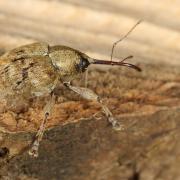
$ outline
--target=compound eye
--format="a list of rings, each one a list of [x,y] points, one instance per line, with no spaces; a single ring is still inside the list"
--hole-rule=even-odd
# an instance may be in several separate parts
[[[81,72],[84,72],[90,64],[88,60],[84,58],[82,58],[81,57],[80,62],[77,66],[77,70]]]
[[[81,59],[81,63],[83,68],[87,68],[89,65],[90,64],[88,60],[86,59]]]

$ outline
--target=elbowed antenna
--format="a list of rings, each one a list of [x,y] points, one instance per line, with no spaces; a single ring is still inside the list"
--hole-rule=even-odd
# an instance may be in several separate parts
[[[138,71],[142,71],[141,68],[135,65],[130,63],[128,63],[124,62],[128,59],[134,58],[132,57],[134,56],[129,56],[125,58],[119,62],[115,61],[103,60],[93,59],[91,58],[90,64],[99,64],[103,65],[101,64],[106,65],[112,65],[121,66],[125,66],[131,68],[132,68]]]
[[[141,20],[139,20],[126,34],[120,39],[114,42],[112,47],[111,54],[111,62],[112,60],[115,46],[120,42],[126,38],[128,37],[128,36],[136,27],[138,25],[143,21]]]
[[[125,62],[128,59],[130,59],[134,57],[132,56],[131,55],[118,62],[119,61],[114,61],[112,60],[115,46],[129,35],[136,27],[138,25],[143,21],[141,20],[140,20],[128,31],[129,32],[122,37],[122,38],[115,42],[113,44],[111,52],[111,59],[110,61],[106,60],[101,60],[90,58],[88,58],[88,59],[90,63],[91,64],[112,65],[120,66],[124,66],[134,69],[138,71],[142,71],[141,68],[133,64]]]

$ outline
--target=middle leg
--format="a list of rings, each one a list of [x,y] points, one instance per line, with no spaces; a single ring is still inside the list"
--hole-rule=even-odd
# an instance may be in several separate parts
[[[44,108],[44,118],[35,137],[35,139],[30,150],[29,151],[29,155],[33,156],[34,157],[38,157],[38,151],[40,143],[43,137],[46,126],[47,120],[51,113],[53,107],[55,103],[55,96],[53,92],[50,97],[50,99]]]

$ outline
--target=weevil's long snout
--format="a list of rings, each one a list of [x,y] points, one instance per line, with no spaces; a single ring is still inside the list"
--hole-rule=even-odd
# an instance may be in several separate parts
[[[122,60],[118,62],[119,61],[110,61],[106,60],[92,59],[91,57],[90,62],[90,64],[94,64],[109,65],[124,66],[134,69],[138,71],[142,71],[141,68],[133,64],[125,62],[127,59],[133,58],[133,56],[129,56],[127,57]]]

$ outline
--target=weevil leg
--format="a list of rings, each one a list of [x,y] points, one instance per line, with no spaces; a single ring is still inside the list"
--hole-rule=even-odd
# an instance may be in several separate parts
[[[85,76],[84,80],[85,78],[85,84],[84,82],[86,89],[88,86],[88,74],[89,76],[88,68],[85,72]]]
[[[105,105],[104,104],[101,98],[91,90],[87,88],[79,87],[72,86],[70,83],[64,83],[64,85],[73,91],[80,95],[84,98],[90,100],[94,100],[98,102],[101,106],[108,120],[112,125],[113,129],[118,130],[122,130],[124,129],[122,125],[113,117],[113,115],[107,106]]]
[[[35,141],[34,139],[31,149],[29,151],[29,155],[33,156],[34,157],[38,157],[38,151],[40,143],[43,137],[44,132],[46,127],[46,124],[47,120],[51,113],[53,107],[55,103],[55,95],[52,93],[50,97],[50,99],[46,105],[45,104],[44,111],[44,116],[43,120],[35,137]]]

